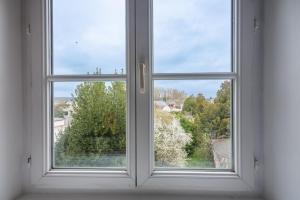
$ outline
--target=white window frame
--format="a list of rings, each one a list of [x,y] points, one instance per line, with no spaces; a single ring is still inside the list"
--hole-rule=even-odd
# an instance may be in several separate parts
[[[33,56],[33,60],[40,64],[36,65],[32,64],[32,77],[37,77],[32,80],[32,99],[38,109],[36,114],[32,109],[32,144],[38,144],[32,146],[31,159],[31,184],[33,184],[33,188],[40,189],[46,188],[61,189],[87,189],[91,190],[106,189],[126,189],[134,188],[136,179],[135,170],[135,101],[134,95],[135,91],[135,83],[132,70],[132,66],[135,66],[135,38],[134,33],[128,31],[135,28],[134,19],[135,15],[134,10],[134,0],[128,0],[126,7],[126,59],[127,71],[126,75],[117,75],[113,74],[107,75],[51,75],[51,47],[52,43],[51,32],[52,19],[51,12],[51,0],[42,0],[40,4],[31,4],[35,12],[31,12],[32,17],[31,26],[31,39],[32,44],[31,51],[37,53]],[[52,119],[51,116],[51,83],[56,82],[98,81],[114,81],[117,80],[126,81],[127,103],[126,158],[126,169],[110,168],[76,169],[52,169],[51,134]]]
[[[140,0],[136,2],[136,8],[137,16],[143,16],[136,19],[136,29],[144,33],[137,36],[136,42],[137,48],[137,63],[143,63],[147,66],[146,87],[145,93],[137,93],[137,104],[141,105],[145,104],[149,106],[142,106],[137,109],[137,167],[137,185],[142,188],[161,189],[176,189],[187,190],[192,189],[199,190],[219,191],[220,189],[228,191],[235,190],[245,190],[249,189],[249,183],[245,184],[243,177],[247,174],[243,174],[242,168],[243,160],[241,155],[242,149],[247,146],[241,146],[240,111],[240,91],[241,61],[237,53],[240,49],[238,37],[239,23],[234,19],[240,19],[238,13],[240,1],[233,1],[233,38],[237,38],[233,40],[233,55],[233,67],[232,72],[216,73],[153,73],[152,70],[152,33],[153,28],[152,19],[152,0]],[[153,136],[152,101],[151,91],[153,90],[153,80],[213,80],[215,79],[219,80],[228,79],[232,80],[233,90],[232,106],[234,111],[233,116],[233,150],[234,154],[233,158],[234,166],[234,170],[178,170],[166,169],[168,170],[155,169],[154,164]],[[139,73],[137,73],[136,82],[137,87],[140,80]],[[150,113],[149,115],[144,113]]]
[[[29,52],[26,56],[29,67],[27,77],[29,83],[26,98],[29,119],[27,125],[28,136],[27,141],[28,152],[31,156],[31,165],[28,173],[30,174],[28,183],[30,191],[80,189],[85,189],[90,191],[127,189],[164,190],[184,190],[230,192],[250,192],[255,190],[255,161],[254,156],[256,123],[254,119],[257,115],[251,106],[255,106],[249,97],[258,94],[250,88],[252,83],[255,79],[253,71],[253,59],[257,58],[256,50],[253,44],[256,38],[253,29],[253,20],[256,16],[256,7],[247,0],[235,0],[235,19],[234,23],[236,27],[234,32],[236,39],[234,47],[236,57],[234,61],[236,67],[234,73],[209,73],[187,74],[180,75],[176,74],[154,74],[153,79],[200,79],[208,79],[231,78],[235,79],[235,87],[234,104],[236,111],[234,118],[235,124],[234,128],[235,170],[231,172],[227,171],[153,171],[150,126],[151,116],[144,113],[151,113],[150,88],[152,84],[152,77],[146,75],[146,94],[141,94],[138,89],[140,79],[137,66],[138,63],[143,63],[147,66],[151,66],[151,10],[151,0],[127,0],[127,29],[132,30],[138,30],[137,35],[127,30],[127,67],[127,83],[129,90],[129,108],[127,137],[128,171],[96,170],[54,170],[50,168],[49,127],[49,85],[49,81],[104,80],[118,79],[121,77],[111,76],[55,76],[49,77],[50,55],[48,47],[50,43],[49,26],[51,22],[49,16],[50,0],[43,0],[30,2],[27,10],[29,29],[28,38],[24,44]],[[149,67],[146,73],[151,74],[151,67]]]

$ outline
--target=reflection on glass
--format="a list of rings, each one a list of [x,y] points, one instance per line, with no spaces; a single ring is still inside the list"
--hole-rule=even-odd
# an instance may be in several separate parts
[[[204,169],[205,168],[232,169],[232,150],[231,123],[232,119],[231,112],[231,80],[224,81],[214,80],[200,80],[196,81],[154,81],[154,100],[153,104],[154,112],[154,141],[155,167],[171,167]]]
[[[126,89],[125,82],[81,82],[79,83],[53,83],[53,131],[52,135],[53,141],[53,168],[97,167],[126,167]]]
[[[231,0],[153,0],[153,29],[154,73],[167,73],[174,72],[178,73],[207,72],[231,72]]]
[[[102,74],[126,73],[126,33],[125,0],[53,0],[53,70],[54,74],[86,74],[90,72],[94,72],[97,67]]]

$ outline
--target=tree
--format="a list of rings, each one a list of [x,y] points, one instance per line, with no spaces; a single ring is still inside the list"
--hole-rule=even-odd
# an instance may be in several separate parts
[[[77,87],[73,96],[73,111],[71,125],[67,128],[58,140],[56,144],[55,161],[56,166],[93,166],[106,165],[111,166],[120,165],[124,165],[124,159],[119,159],[118,155],[124,155],[126,151],[126,99],[125,84],[122,82],[113,82],[109,85],[107,85],[103,82],[84,82]],[[117,161],[112,157],[117,156]],[[105,156],[110,156],[104,160]]]
[[[216,106],[216,114],[214,122],[214,128],[216,131],[216,135],[218,138],[225,137],[229,137],[230,135],[230,121],[231,115],[230,117],[231,109],[231,85],[230,81],[224,81],[221,86],[217,93],[217,95],[215,99],[214,98],[214,103]]]
[[[183,107],[183,111],[186,114],[182,116],[180,120],[181,124],[181,125],[185,130],[186,131],[191,133],[192,135],[192,142],[187,145],[186,145],[185,149],[189,156],[190,156],[194,153],[196,148],[199,147],[199,146],[202,141],[202,135],[200,135],[204,132],[203,130],[199,131],[199,127],[203,127],[204,128],[203,122],[199,120],[199,116],[204,110],[207,104],[205,97],[201,94],[199,94],[195,97],[192,95],[185,100]],[[187,119],[187,115],[192,115],[193,119],[192,121]],[[197,121],[194,120],[196,119]]]
[[[170,101],[176,103],[178,105],[183,104],[187,96],[185,92],[184,91],[180,91],[176,89],[172,89],[170,88],[166,89],[166,88],[155,87],[154,90],[154,99],[157,100],[164,100],[162,101],[168,102]]]
[[[191,96],[186,99],[183,106],[183,111],[189,113],[193,116],[194,120],[195,128],[199,132],[208,134],[218,138],[224,137],[228,137],[230,134],[230,116],[231,100],[230,96],[231,92],[230,83],[229,81],[224,81],[221,85],[220,89],[217,91],[217,95],[213,101],[208,101],[202,94],[198,94],[197,97]]]
[[[188,132],[192,134],[192,142],[188,144],[185,148],[187,153],[189,157],[195,157],[196,154],[200,155],[202,159],[213,162],[211,139],[216,138],[226,138],[230,136],[230,111],[231,105],[230,93],[231,95],[230,82],[228,81],[224,81],[219,89],[215,98],[213,101],[206,99],[203,94],[199,94],[195,97],[192,95],[185,100],[183,107],[183,113],[180,120],[182,128],[183,127],[187,133]],[[187,116],[192,115],[192,120],[188,120]],[[196,159],[200,159],[199,157]]]
[[[183,110],[185,112],[187,112],[193,115],[197,112],[196,105],[196,98],[193,95],[189,96],[184,102],[182,111]]]

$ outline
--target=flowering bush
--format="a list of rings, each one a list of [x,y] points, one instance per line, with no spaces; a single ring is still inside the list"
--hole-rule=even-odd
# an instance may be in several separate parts
[[[162,111],[158,109],[155,109],[154,137],[155,145],[155,156],[156,164],[159,166],[183,167],[186,164],[187,154],[185,150],[186,145],[192,141],[190,134],[185,132],[181,126],[179,121],[171,114],[167,112]]]

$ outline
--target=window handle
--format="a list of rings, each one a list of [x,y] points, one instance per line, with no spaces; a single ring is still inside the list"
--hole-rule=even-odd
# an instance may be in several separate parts
[[[143,63],[139,63],[138,65],[139,69],[140,81],[140,93],[143,94],[145,93],[145,79],[146,69],[146,65]]]

